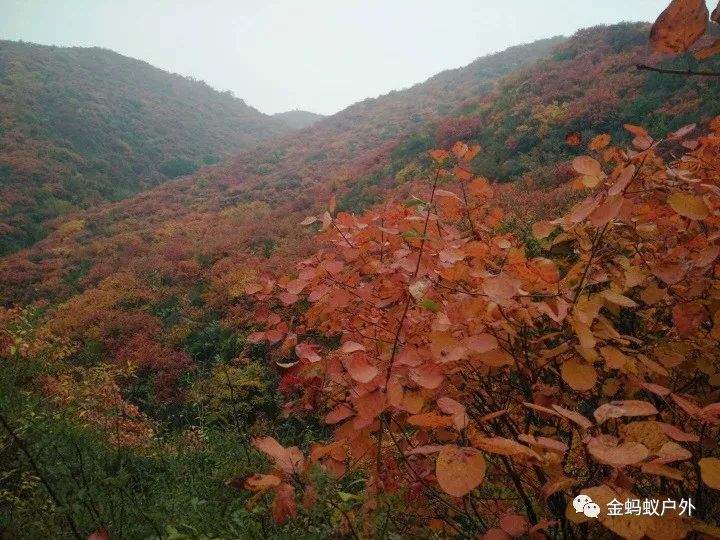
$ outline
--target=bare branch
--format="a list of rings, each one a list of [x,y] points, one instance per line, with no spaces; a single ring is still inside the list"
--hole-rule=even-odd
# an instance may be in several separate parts
[[[650,71],[665,74],[688,76],[720,77],[720,72],[687,70],[679,70],[662,68],[643,64],[636,65],[637,70],[644,71]]]

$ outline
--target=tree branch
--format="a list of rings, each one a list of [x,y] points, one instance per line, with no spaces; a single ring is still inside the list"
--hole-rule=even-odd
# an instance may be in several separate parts
[[[650,71],[665,74],[688,76],[720,77],[720,72],[702,71],[690,70],[692,69],[684,70],[679,70],[662,68],[643,64],[639,64],[635,67],[640,71]]]

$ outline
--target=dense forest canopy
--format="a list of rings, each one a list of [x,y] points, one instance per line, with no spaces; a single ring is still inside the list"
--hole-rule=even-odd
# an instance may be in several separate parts
[[[601,26],[508,49],[409,88],[361,102],[327,118],[297,111],[267,118],[233,97],[100,49],[61,49],[0,43],[1,169],[9,243],[0,265],[0,536],[91,538],[596,538],[720,538],[720,68],[719,9],[710,13],[702,0],[674,0],[655,22]],[[664,514],[606,513],[613,500],[683,501]],[[48,230],[25,237],[30,221]],[[194,170],[238,150],[229,161]]]

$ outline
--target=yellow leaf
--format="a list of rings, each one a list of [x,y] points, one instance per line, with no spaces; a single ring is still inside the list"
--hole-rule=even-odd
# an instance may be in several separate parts
[[[669,197],[667,201],[669,205],[676,213],[693,220],[701,220],[706,218],[710,215],[710,211],[705,202],[701,197],[682,192],[676,192]]]
[[[573,160],[572,165],[573,169],[580,175],[600,177],[603,174],[601,166],[599,162],[593,158],[588,156],[578,156]]]
[[[702,480],[708,487],[715,489],[720,490],[720,458],[703,458],[699,460],[700,472]]]
[[[632,308],[638,305],[635,301],[611,289],[606,289],[600,293],[604,299],[613,304],[623,307]]]

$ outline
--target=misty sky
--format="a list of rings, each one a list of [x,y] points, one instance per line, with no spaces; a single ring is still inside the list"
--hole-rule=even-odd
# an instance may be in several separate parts
[[[272,113],[298,108],[327,114],[335,112],[356,101],[412,85],[444,69],[462,66],[478,57],[513,45],[559,34],[570,34],[583,27],[626,20],[654,20],[669,0],[256,0],[0,0],[0,38],[49,44],[106,47],[170,71],[203,79],[218,90],[229,90],[263,112]]]

